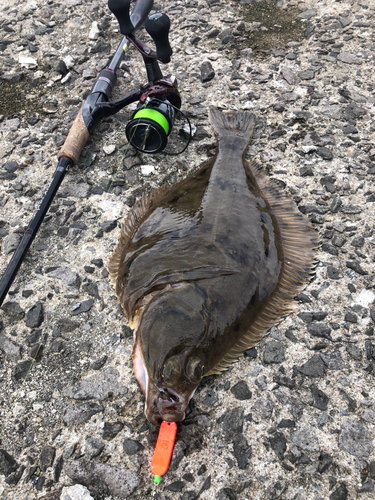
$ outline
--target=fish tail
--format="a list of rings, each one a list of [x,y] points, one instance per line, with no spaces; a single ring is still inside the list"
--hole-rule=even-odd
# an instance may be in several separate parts
[[[254,131],[255,123],[255,119],[254,115],[246,112],[232,113],[224,113],[216,108],[210,108],[209,115],[210,122],[219,137],[226,137],[230,136],[237,137],[242,137],[246,142],[246,146],[250,141]]]

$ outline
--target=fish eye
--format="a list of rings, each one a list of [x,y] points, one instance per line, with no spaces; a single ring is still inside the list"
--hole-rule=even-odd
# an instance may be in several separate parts
[[[164,382],[168,384],[174,383],[180,377],[182,370],[181,365],[178,359],[176,358],[170,358],[164,365],[163,374],[162,374]]]
[[[199,357],[194,357],[190,359],[189,360],[186,366],[186,372],[188,377],[191,381],[195,383],[199,383],[204,375],[204,366],[203,366]]]

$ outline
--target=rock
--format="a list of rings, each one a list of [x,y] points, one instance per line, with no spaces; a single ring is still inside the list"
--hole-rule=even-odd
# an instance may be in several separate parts
[[[368,431],[360,421],[353,418],[349,418],[344,420],[341,427],[341,433],[339,437],[339,447],[350,454],[359,458],[364,458],[369,456],[373,451],[372,440]]]
[[[248,444],[246,438],[241,434],[234,437],[233,444],[233,453],[237,461],[238,467],[240,469],[245,469],[248,463],[248,460],[252,452],[252,448]]]
[[[172,457],[169,467],[170,472],[171,471],[176,471],[178,468],[181,461],[184,457],[185,455],[185,451],[187,447],[185,443],[181,440],[176,442],[173,450]]]
[[[88,299],[88,300],[80,302],[81,303],[76,304],[73,307],[71,313],[72,316],[75,316],[89,311],[94,303],[94,300],[92,299]]]
[[[0,474],[5,475],[6,477],[17,470],[19,466],[15,459],[5,450],[4,449],[0,449]]]
[[[280,432],[275,432],[274,434],[268,437],[268,440],[271,446],[271,447],[281,462],[284,458],[284,455],[286,451],[287,447],[287,442],[284,435]]]
[[[224,488],[220,490],[219,489],[217,496],[217,500],[238,500],[238,498],[234,491],[230,488]]]
[[[355,271],[357,274],[362,275],[368,275],[368,272],[362,268],[358,260],[353,260],[351,261],[346,261],[346,267],[347,267]]]
[[[107,221],[100,223],[100,227],[104,230],[102,231],[108,233],[117,228],[117,220],[111,220]]]
[[[319,355],[314,355],[314,356],[310,358],[307,362],[299,367],[298,370],[302,373],[307,376],[316,377],[321,377],[324,375],[325,371],[325,366],[323,362],[323,361]]]
[[[30,328],[38,328],[43,323],[44,317],[43,307],[42,303],[38,300],[27,313],[26,318],[26,326]]]
[[[327,408],[329,399],[327,395],[322,391],[314,384],[310,386],[310,388],[314,401],[313,406],[321,410],[325,411]]]
[[[362,64],[362,60],[355,55],[355,54],[343,52],[344,53],[340,53],[337,57],[337,60],[343,62],[347,64],[351,64],[360,65]]]
[[[204,406],[213,407],[218,400],[218,396],[215,390],[208,390],[205,395],[203,401]]]
[[[4,335],[0,334],[0,349],[5,353],[8,358],[12,358],[18,360],[21,358],[21,350],[20,346]]]
[[[342,275],[341,271],[333,266],[328,266],[327,269],[327,277],[330,279],[337,280],[341,278],[342,276]]]
[[[322,159],[327,160],[331,160],[333,159],[333,155],[332,151],[328,148],[324,147],[318,147],[316,150],[316,154],[318,154]]]
[[[82,290],[91,296],[99,299],[100,298],[97,284],[92,282],[88,282],[90,283],[84,283],[82,286]]]
[[[145,448],[143,446],[139,441],[131,439],[126,439],[123,443],[123,448],[126,454],[130,456],[131,456],[137,453],[143,449]]]
[[[359,361],[362,359],[362,353],[361,349],[356,346],[352,344],[348,344],[346,348],[346,350],[349,354],[354,360]]]
[[[64,395],[70,398],[82,400],[89,399],[95,399],[101,401],[108,399],[111,396],[120,396],[127,393],[128,389],[120,383],[120,373],[114,368],[110,366],[106,368],[106,369],[99,373],[86,378],[82,380],[73,386],[68,387],[63,391]]]
[[[93,415],[104,411],[104,408],[96,403],[90,402],[71,406],[65,409],[63,416],[63,420],[66,425],[76,425],[84,423],[89,421]]]
[[[242,433],[243,426],[244,420],[244,411],[242,407],[238,407],[233,409],[229,409],[224,413],[223,418],[222,429],[224,436],[225,441],[232,441],[235,436]]]
[[[33,361],[31,360],[26,360],[19,363],[13,368],[12,372],[12,376],[15,381],[19,382],[23,382],[32,365]]]
[[[65,187],[63,194],[64,197],[83,198],[88,198],[90,195],[91,190],[91,186],[88,184],[84,183],[81,183],[77,184],[73,184]],[[95,77],[97,73],[95,73],[93,77]]]
[[[105,421],[102,435],[103,439],[109,440],[115,438],[118,433],[123,429],[124,425],[122,422],[106,422]]]
[[[298,18],[302,20],[307,20],[317,15],[317,9],[314,8],[303,11],[302,13],[301,13],[297,15],[297,19]]]
[[[14,252],[18,246],[22,238],[22,235],[17,233],[11,233],[4,238],[3,246],[3,250],[6,255],[8,255]]]
[[[297,446],[304,451],[311,452],[317,452],[320,448],[317,436],[313,427],[309,425],[303,425],[298,428],[295,432],[292,437],[292,442]]]
[[[108,156],[112,154],[116,151],[116,146],[114,145],[105,145],[107,146],[103,146],[103,149],[104,153]]]
[[[231,389],[232,394],[234,394],[235,398],[239,400],[246,400],[251,399],[252,394],[248,387],[247,383],[244,381],[239,381],[238,383],[234,385]]]
[[[288,84],[292,85],[296,85],[300,82],[300,78],[296,75],[295,75],[291,69],[285,67],[281,69],[281,73],[283,77],[287,82]]]
[[[47,445],[45,446],[44,446],[41,452],[39,459],[41,469],[44,473],[47,469],[47,468],[52,467],[54,460],[56,451],[54,447]]]
[[[307,329],[310,334],[315,337],[319,337],[326,338],[330,339],[331,330],[328,326],[323,323],[319,322],[316,323],[308,324]]]
[[[90,494],[89,490],[84,486],[79,484],[75,484],[75,485],[63,488],[61,494],[60,500],[94,500],[94,499]]]
[[[182,481],[173,481],[175,482],[168,484],[170,485],[165,486],[165,489],[170,491],[177,492],[181,492],[185,485],[186,484]]]
[[[215,72],[213,68],[211,63],[209,61],[205,61],[201,64],[200,68],[201,74],[201,79],[202,83],[204,83],[210,81],[214,78],[215,74]]]
[[[312,70],[306,70],[298,72],[298,77],[302,80],[311,80],[315,78],[315,72]]]
[[[333,460],[332,456],[326,453],[322,452],[319,457],[319,459],[318,472],[322,474],[323,473],[328,469],[331,464],[332,464]]]
[[[263,360],[264,364],[275,364],[283,362],[285,360],[284,349],[282,343],[275,340],[271,340],[264,346],[263,356]]]
[[[88,487],[93,495],[109,495],[118,496],[121,498],[128,498],[140,484],[140,477],[133,471],[99,463],[89,462],[82,460],[68,461],[64,467],[64,471],[73,481]]]
[[[2,309],[11,322],[16,322],[22,320],[25,315],[25,313],[18,303],[16,302],[9,301],[2,305],[1,309]]]
[[[344,368],[344,364],[339,351],[332,351],[334,352],[326,353],[321,353],[320,355],[327,368],[331,370],[341,370]]]
[[[46,273],[48,277],[55,278],[61,280],[71,294],[79,291],[81,281],[78,274],[67,267],[60,267],[58,268]]]
[[[347,500],[348,496],[348,493],[347,488],[345,483],[341,483],[339,487],[329,496],[329,500]]]
[[[85,440],[84,451],[86,457],[91,460],[93,458],[97,456],[102,452],[104,448],[104,443],[98,438],[94,437],[90,437]]]
[[[253,413],[254,420],[261,421],[267,420],[271,417],[273,412],[274,404],[271,399],[267,399],[266,397],[259,397],[255,402],[251,409]]]

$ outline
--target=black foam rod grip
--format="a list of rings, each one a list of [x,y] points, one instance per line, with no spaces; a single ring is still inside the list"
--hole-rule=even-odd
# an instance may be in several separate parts
[[[130,34],[134,31],[134,27],[130,19],[129,11],[130,7],[130,0],[108,0],[108,7],[111,11],[116,17],[119,23],[120,31],[125,36]]]
[[[135,30],[143,25],[147,18],[153,6],[153,0],[137,0],[130,17],[130,19]]]
[[[170,57],[173,52],[168,39],[169,32],[170,26],[170,19],[166,14],[156,13],[149,17],[145,24],[145,28],[148,33],[153,39],[155,43],[157,55],[158,59],[165,63],[170,62]]]

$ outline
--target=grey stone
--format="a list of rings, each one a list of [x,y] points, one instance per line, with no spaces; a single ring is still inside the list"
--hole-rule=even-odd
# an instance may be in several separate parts
[[[0,474],[2,474],[6,476],[10,476],[9,475],[17,470],[19,466],[15,459],[5,450],[4,449],[0,449]]]
[[[22,238],[22,235],[17,233],[11,233],[4,238],[3,247],[4,253],[7,255],[13,253],[16,249]]]
[[[330,279],[337,280],[341,278],[342,276],[341,270],[333,266],[328,266],[327,269],[327,277]]]
[[[351,261],[346,261],[346,267],[347,267],[355,271],[357,274],[362,275],[368,275],[368,272],[362,268],[358,260],[353,260]]]
[[[303,80],[311,80],[315,78],[315,72],[312,70],[306,70],[298,72],[298,77]]]
[[[120,396],[126,394],[128,390],[125,386],[120,383],[120,373],[114,368],[110,366],[106,368],[106,369],[99,373],[82,380],[73,386],[65,388],[63,392],[65,396],[74,399],[84,400],[87,399],[95,399],[101,401],[108,399],[109,396]]]
[[[244,420],[244,410],[241,406],[233,409],[229,409],[224,413],[223,417],[222,428],[224,436],[225,441],[232,441],[235,436],[242,433]]]
[[[249,457],[251,456],[252,450],[251,446],[249,446],[245,437],[241,434],[234,437],[233,444],[233,453],[237,461],[238,467],[240,469],[245,469],[248,463]]]
[[[70,293],[74,293],[79,291],[81,281],[78,274],[67,267],[60,267],[47,273],[47,277],[56,278],[62,281],[66,288]]]
[[[56,325],[59,331],[64,334],[73,332],[75,329],[79,327],[79,323],[71,320],[65,317],[63,318],[58,319]]]
[[[329,500],[347,500],[348,496],[348,491],[345,483],[341,483],[339,487],[329,496]]]
[[[184,457],[185,455],[185,451],[187,447],[185,443],[181,440],[176,442],[173,450],[171,462],[169,468],[170,471],[176,471],[178,468],[181,461]]]
[[[263,360],[264,364],[277,364],[282,362],[285,360],[284,349],[282,343],[275,340],[271,340],[264,346],[263,356]]]
[[[30,328],[38,328],[43,323],[44,317],[43,304],[39,301],[37,301],[27,313],[26,318],[26,326]]]
[[[84,423],[89,421],[93,415],[104,411],[104,408],[96,403],[90,402],[71,406],[65,409],[63,416],[63,420],[65,424],[70,425],[76,425]]]
[[[298,368],[299,371],[305,375],[313,377],[321,377],[324,375],[325,371],[325,365],[323,361],[319,355],[315,355],[312,357],[305,363]]]
[[[110,495],[117,496],[121,498],[128,498],[140,484],[140,478],[134,471],[123,469],[105,464],[90,462],[82,460],[69,461],[65,464],[64,471],[74,482],[81,484],[89,488],[90,492],[94,495]]]
[[[215,72],[213,68],[211,63],[208,61],[204,61],[200,67],[201,75],[201,79],[202,83],[210,81],[214,78],[215,74]]]
[[[331,464],[332,464],[333,460],[332,456],[326,453],[322,452],[319,457],[319,459],[318,472],[322,474],[323,473],[328,469]]]
[[[179,481],[175,481],[166,486],[165,489],[170,490],[168,491],[178,492],[182,491],[183,487],[184,489],[185,484],[183,481],[177,480]]]
[[[206,406],[211,407],[218,401],[218,396],[215,390],[209,389],[206,393],[203,400],[203,404]]]
[[[123,448],[126,454],[130,456],[131,456],[137,453],[143,449],[144,449],[143,445],[138,441],[136,440],[130,439],[126,439],[123,443]]]
[[[97,284],[92,282],[88,282],[90,283],[84,283],[82,286],[82,290],[85,292],[89,295],[96,298],[100,298]]]
[[[329,400],[328,396],[322,391],[314,384],[310,386],[310,388],[314,401],[313,406],[321,410],[325,411],[327,408]]]
[[[85,486],[79,484],[75,484],[75,485],[63,488],[61,494],[60,500],[94,500],[89,491]]]
[[[287,447],[287,442],[285,436],[280,432],[276,432],[267,438],[273,450],[281,462],[284,458],[284,455],[286,451]]]
[[[330,338],[331,329],[326,325],[324,323],[318,322],[316,323],[308,324],[307,329],[310,334],[315,337]]]
[[[284,79],[291,85],[296,85],[301,81],[299,77],[289,68],[284,67],[284,68],[281,69],[281,73]]]
[[[0,334],[0,348],[5,354],[8,358],[12,358],[17,360],[21,358],[20,346],[4,335]]]
[[[91,190],[91,186],[89,184],[83,183],[78,183],[80,184],[75,184],[67,186],[65,188],[63,192],[63,196],[67,197],[82,198],[88,198],[90,195]]]
[[[238,383],[234,385],[231,389],[232,394],[234,395],[236,399],[241,400],[246,400],[251,399],[252,394],[248,387],[247,383],[244,381],[239,381]]]
[[[343,52],[344,53],[340,53],[337,57],[338,60],[347,64],[351,64],[360,65],[362,64],[362,60],[355,55],[355,54]]]
[[[94,301],[93,299],[89,299],[87,300],[77,304],[75,308],[74,305],[71,313],[72,316],[75,316],[89,311],[94,303]]]
[[[333,159],[333,155],[332,151],[328,148],[324,147],[318,147],[316,150],[316,154],[318,154],[322,159],[327,160],[331,160]]]
[[[220,490],[219,490],[217,494],[217,500],[237,500],[238,498],[235,492],[230,488],[224,488]]]
[[[326,353],[321,353],[320,355],[327,368],[331,370],[341,370],[344,368],[344,364],[339,351],[332,351],[334,352]]]
[[[253,413],[254,420],[262,421],[263,420],[267,420],[271,417],[273,412],[274,404],[271,399],[269,399],[265,397],[259,397],[255,402],[251,409]]]
[[[102,228],[104,232],[108,233],[117,228],[117,220],[108,220],[110,221],[105,221],[101,223],[100,222],[100,227]]]
[[[349,354],[354,360],[359,361],[362,359],[362,350],[353,344],[348,344],[346,348],[346,350]]]
[[[313,8],[312,9],[308,9],[297,15],[298,18],[302,20],[307,20],[317,15],[317,9]]]
[[[360,421],[353,418],[348,418],[342,423],[341,432],[339,439],[339,447],[350,454],[359,458],[364,458],[369,456],[373,451],[373,449],[371,437],[368,431]]]
[[[98,438],[94,437],[90,437],[85,440],[84,451],[86,457],[91,460],[93,458],[97,456],[102,452],[104,448],[104,443]]]
[[[109,440],[115,438],[119,432],[123,429],[124,425],[123,423],[118,421],[119,422],[105,422],[104,424],[103,431],[102,435],[103,439]]]
[[[18,382],[22,382],[24,380],[32,365],[32,360],[24,360],[26,361],[22,361],[15,366],[12,371],[12,376],[14,380]]]
[[[318,439],[315,433],[315,429],[311,426],[307,425],[303,425],[297,429],[294,433],[292,437],[292,442],[297,446],[304,451],[309,452],[317,452],[320,448],[319,444]]]
[[[44,446],[41,452],[39,459],[41,469],[44,473],[47,469],[47,468],[52,467],[54,460],[56,451],[54,447],[47,445],[45,446]]]

